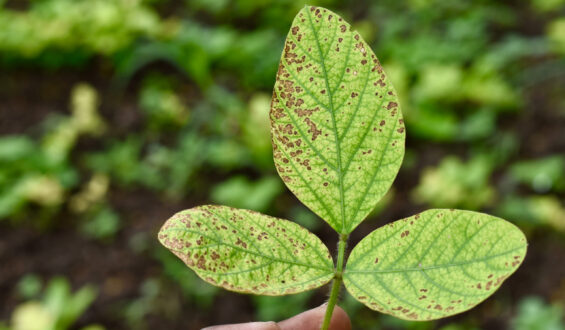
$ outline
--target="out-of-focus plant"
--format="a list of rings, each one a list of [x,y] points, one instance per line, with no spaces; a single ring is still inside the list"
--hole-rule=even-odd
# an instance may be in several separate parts
[[[32,1],[27,11],[18,11],[0,7],[0,43],[0,61],[11,63],[21,61],[37,61],[45,66],[52,67],[67,64],[81,64],[93,54],[111,55],[131,44],[139,37],[157,37],[160,33],[160,21],[157,15],[140,0],[106,0],[84,1],[60,0],[49,0],[45,1]],[[67,56],[57,56],[63,52]]]
[[[564,309],[562,301],[550,304],[545,303],[540,297],[526,297],[520,301],[517,313],[512,323],[513,329],[520,330],[561,330],[565,329],[565,322],[563,321],[564,313]]]
[[[375,2],[367,15],[376,26],[373,30],[377,32],[374,40],[387,70],[398,89],[410,134],[419,138],[448,142],[459,141],[479,142],[495,133],[496,124],[500,115],[510,111],[519,111],[523,102],[520,84],[516,77],[524,72],[523,61],[552,57],[551,43],[558,50],[561,28],[557,20],[548,29],[548,37],[538,36],[531,37],[514,33],[519,21],[517,11],[505,5],[476,2],[454,5],[435,0],[402,2],[388,1]],[[489,32],[494,26],[506,32],[503,37],[493,41]],[[548,4],[551,0],[533,1],[550,10],[558,10],[559,4]]]
[[[248,111],[246,111],[246,119],[242,120],[242,139],[247,147],[250,151],[253,157],[253,162],[264,168],[272,168],[272,151],[271,144],[269,140],[270,135],[269,126],[269,113],[271,98],[267,94],[261,93],[256,93],[251,96],[248,105]]]
[[[492,169],[492,162],[490,158],[485,156],[476,156],[465,162],[453,156],[448,156],[442,160],[437,167],[424,169],[419,183],[412,193],[412,197],[416,203],[426,203],[433,206],[443,205],[449,207],[463,207],[473,209],[479,209],[493,202],[495,195],[495,189],[489,184],[489,180]]]
[[[298,294],[285,297],[267,296],[253,296],[253,301],[255,309],[255,319],[262,321],[280,320],[289,318],[302,312],[307,309],[308,301],[312,296],[313,294],[312,290],[307,292],[303,292]]]
[[[164,274],[174,281],[178,285],[181,287],[183,295],[192,303],[202,308],[209,308],[213,302],[219,290],[215,287],[210,285],[202,285],[201,281],[194,273],[187,269],[185,265],[179,260],[166,251],[165,249],[159,248],[154,252],[154,256],[160,261],[163,267]]]
[[[528,185],[531,189],[537,193],[546,193],[550,191],[565,191],[565,156],[561,155],[554,155],[548,157],[532,160],[519,161],[511,165],[509,169],[509,173],[512,179],[518,182]]]
[[[495,212],[501,216],[511,217],[517,222],[531,226],[547,226],[565,234],[565,207],[562,200],[553,195],[530,196],[524,197],[510,195],[504,199]]]
[[[561,0],[531,0],[531,4],[533,8],[541,12],[549,12],[558,10],[563,8],[564,4],[565,6],[565,1]]]
[[[84,286],[74,293],[71,290],[70,284],[65,278],[59,277],[55,277],[50,280],[40,298],[27,301],[17,306],[11,315],[10,326],[5,328],[11,330],[65,330],[70,328],[74,324],[93,302],[97,295],[97,291],[93,286],[89,285]],[[103,330],[104,328],[98,325],[91,325],[81,328],[81,330]],[[25,280],[30,282],[30,277]]]
[[[78,84],[72,89],[71,104],[72,113],[70,117],[55,118],[55,123],[52,123],[53,128],[44,136],[42,143],[42,148],[47,158],[54,163],[60,163],[66,161],[69,156],[79,137],[84,134],[89,135],[101,135],[105,129],[105,124],[97,112],[98,100],[98,95],[95,89],[86,84]]]
[[[555,20],[548,25],[547,32],[547,36],[551,43],[551,47],[560,54],[565,54],[565,18],[560,18]]]
[[[268,177],[264,177],[256,181],[251,181],[244,177],[236,176],[214,187],[211,194],[211,198],[214,202],[227,205],[238,208],[252,209],[262,211],[267,210],[273,200],[283,189],[280,179],[274,176]]]
[[[139,103],[146,116],[147,125],[153,130],[157,131],[182,127],[187,124],[189,117],[189,111],[187,107],[184,103],[174,91],[168,80],[157,77],[149,77],[144,82],[141,89],[139,99]]]
[[[131,135],[124,140],[111,142],[106,150],[85,155],[85,164],[91,169],[107,175],[118,184],[127,187],[142,186],[159,191],[163,191],[173,198],[183,197],[190,189],[189,182],[193,175],[208,158],[207,152],[204,148],[208,146],[202,138],[190,131],[179,133],[176,143],[173,147],[167,147],[157,142],[151,144],[145,147],[143,138],[136,135]]]
[[[145,318],[152,315],[158,314],[166,318],[181,317],[181,311],[178,299],[171,299],[166,297],[167,289],[164,282],[157,278],[148,278],[144,280],[139,289],[139,296],[131,301],[129,301],[124,310],[125,316],[129,327],[142,330],[150,329],[144,322]]]
[[[69,156],[81,135],[99,135],[104,132],[105,124],[97,112],[97,93],[93,88],[85,84],[77,84],[72,92],[71,101],[71,116],[60,117],[48,122],[48,128],[40,143],[25,136],[9,136],[0,138],[0,218],[4,218],[16,216],[30,203],[39,205],[50,214],[60,208],[64,201],[68,191],[75,187],[78,182],[78,174],[70,162]]]

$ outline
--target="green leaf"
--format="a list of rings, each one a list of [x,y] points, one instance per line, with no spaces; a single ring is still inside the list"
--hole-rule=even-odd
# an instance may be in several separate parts
[[[286,41],[275,83],[270,115],[275,165],[279,174],[290,190],[306,205],[340,233],[350,233],[369,213],[388,190],[398,171],[403,157],[405,132],[396,94],[374,53],[358,33],[351,30],[350,25],[337,15],[326,9],[307,6],[296,15]]]
[[[522,232],[512,224],[502,219],[477,212],[455,210],[433,209],[411,217],[397,221],[376,230],[363,239],[353,250],[349,258],[344,275],[344,283],[348,291],[361,302],[371,308],[403,319],[414,320],[428,320],[441,318],[468,310],[490,296],[518,267],[525,257],[527,246],[526,240]]]
[[[333,261],[326,246],[313,234],[293,222],[264,215],[253,211],[220,206],[207,205],[197,207],[177,213],[164,224],[159,233],[159,241],[180,258],[203,279],[212,284],[232,291],[266,295],[281,295],[295,293],[315,288],[325,284],[333,277]]]

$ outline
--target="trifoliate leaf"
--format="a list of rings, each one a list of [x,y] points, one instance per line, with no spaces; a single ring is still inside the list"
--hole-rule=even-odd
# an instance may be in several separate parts
[[[344,276],[344,283],[348,291],[358,300],[373,309],[401,318],[411,320],[428,320],[441,318],[468,310],[482,301],[495,292],[505,279],[516,270],[525,257],[527,244],[523,233],[512,224],[499,218],[476,212],[456,210],[433,209],[411,217],[397,221],[376,230],[364,238],[353,250],[348,260]]]
[[[268,216],[252,211],[221,206],[207,205],[197,207],[177,213],[164,224],[159,233],[159,241],[180,258],[204,280],[214,285],[233,291],[266,295],[281,295],[295,293],[315,288],[327,283],[333,277],[333,261],[326,246],[313,234],[293,222]]]
[[[403,157],[405,132],[396,94],[377,58],[358,32],[352,31],[350,25],[336,14],[326,9],[306,6],[295,18],[287,37],[278,72],[274,89],[270,115],[275,163],[279,174],[290,190],[307,206],[340,233],[349,233],[364,219],[388,190],[398,171]]]

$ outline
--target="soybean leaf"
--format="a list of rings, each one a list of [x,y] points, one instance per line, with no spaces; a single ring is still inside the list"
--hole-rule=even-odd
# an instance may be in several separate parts
[[[275,165],[279,174],[290,190],[307,206],[326,221],[339,233],[349,233],[364,219],[390,187],[399,169],[404,153],[404,126],[395,91],[385,75],[378,60],[368,45],[357,32],[352,31],[350,25],[337,15],[326,9],[307,6],[300,11],[294,20],[286,41],[275,83],[270,115]]]
[[[362,240],[353,250],[349,258],[344,275],[344,283],[348,291],[361,302],[371,308],[403,319],[420,320],[428,320],[441,318],[468,310],[488,297],[500,286],[502,282],[516,270],[525,257],[527,246],[526,240],[522,232],[512,224],[502,219],[477,212],[455,210],[433,209],[411,217],[397,221],[374,231]]]
[[[326,246],[313,234],[293,222],[264,215],[253,211],[220,206],[207,205],[197,207],[177,213],[164,224],[159,233],[159,241],[175,254],[204,280],[212,284],[233,291],[266,295],[281,295],[295,293],[315,288],[325,284],[333,277],[333,261]]]

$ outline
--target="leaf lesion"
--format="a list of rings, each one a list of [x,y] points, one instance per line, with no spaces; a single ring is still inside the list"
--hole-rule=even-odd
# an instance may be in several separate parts
[[[309,146],[311,151],[330,168],[335,171],[337,170],[334,164],[331,163],[313,144],[309,136],[307,136],[296,119],[288,108],[284,104],[283,107],[289,115],[291,119],[294,128],[300,135],[305,144]],[[286,136],[285,134],[280,132],[277,127],[272,131],[274,132],[273,136],[274,142],[278,145],[280,149],[286,149],[283,142],[276,140],[280,137],[281,138]],[[287,159],[293,158],[287,152]],[[280,100],[279,96],[276,97]]]

